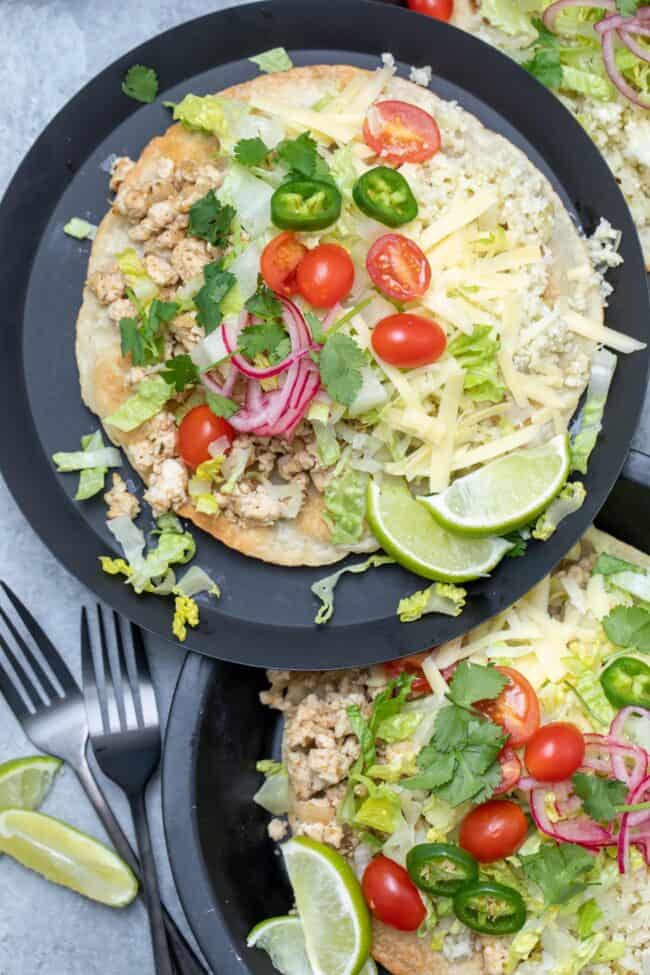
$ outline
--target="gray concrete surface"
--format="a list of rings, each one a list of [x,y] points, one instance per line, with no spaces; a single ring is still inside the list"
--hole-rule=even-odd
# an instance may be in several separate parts
[[[119,55],[164,29],[203,13],[233,5],[222,0],[61,0],[3,0],[1,5],[3,46],[0,68],[0,195],[32,141],[66,101],[89,79]],[[144,911],[140,902],[123,912],[110,911],[45,882],[4,857],[0,861],[0,975],[153,975],[153,966]],[[74,672],[78,674],[77,608],[89,593],[61,568],[31,530],[0,481],[0,564],[2,573],[48,629]],[[44,809],[103,839],[99,823],[71,772],[63,771]],[[166,714],[182,658],[181,649],[152,638],[149,643],[162,713]],[[34,752],[0,698],[0,761]],[[150,808],[163,887],[168,902],[178,910],[163,840],[158,782],[152,790]],[[647,403],[635,445],[650,452],[650,408]],[[124,823],[129,824],[125,806],[110,784],[106,787]]]

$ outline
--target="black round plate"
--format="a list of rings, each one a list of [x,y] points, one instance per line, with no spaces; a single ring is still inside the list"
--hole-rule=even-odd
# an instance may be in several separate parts
[[[292,906],[291,891],[275,844],[269,840],[266,829],[270,816],[251,800],[262,781],[254,766],[259,759],[281,756],[282,715],[261,705],[258,693],[269,685],[262,671],[188,655],[177,685],[167,726],[162,781],[163,813],[167,845],[177,889],[187,917],[206,959],[218,975],[273,975],[274,969],[264,951],[246,949],[246,934],[261,920],[286,913]],[[647,518],[649,459],[640,454],[635,470],[629,470],[617,483],[596,524],[644,551],[650,551],[650,529]]]
[[[622,231],[624,264],[611,275],[616,288],[608,313],[608,324],[647,339],[648,299],[642,256],[631,217],[611,173],[587,136],[556,98],[504,56],[465,33],[398,8],[360,0],[272,0],[209,15],[162,34],[114,63],[79,93],[48,127],[20,166],[0,210],[0,288],[4,303],[0,364],[2,435],[0,461],[5,478],[27,518],[67,568],[116,609],[163,637],[170,637],[170,602],[154,597],[138,597],[118,580],[102,575],[96,556],[116,549],[105,525],[102,499],[75,504],[75,476],[55,474],[49,458],[54,451],[76,449],[81,435],[95,429],[97,420],[81,405],[74,354],[74,326],[89,248],[63,235],[62,226],[73,215],[100,219],[106,209],[107,174],[100,166],[111,153],[137,155],[152,136],[164,130],[170,118],[161,101],[178,101],[186,92],[210,93],[253,76],[257,70],[246,57],[274,45],[286,45],[296,64],[351,63],[372,68],[387,47],[398,57],[400,73],[408,73],[408,65],[434,64],[433,88],[442,97],[455,99],[517,145],[551,178],[566,204],[589,233],[601,215]],[[525,559],[505,560],[492,577],[470,584],[468,605],[460,618],[430,617],[405,627],[394,614],[398,599],[425,583],[392,565],[340,584],[333,622],[317,629],[312,622],[317,606],[308,586],[331,570],[277,568],[236,554],[197,530],[198,561],[223,587],[220,602],[202,598],[200,627],[188,633],[187,647],[214,656],[258,666],[298,667],[363,664],[393,657],[451,638],[505,607],[542,577],[574,543],[604,501],[622,465],[643,402],[648,356],[647,352],[621,358],[607,410],[605,427],[587,476],[588,499],[580,512],[564,523],[549,543],[531,546]],[[119,92],[122,75],[134,62],[154,66],[159,72],[162,94],[154,105],[138,107]]]

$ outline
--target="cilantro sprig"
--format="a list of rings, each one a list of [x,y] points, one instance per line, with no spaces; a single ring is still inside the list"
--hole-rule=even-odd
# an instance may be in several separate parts
[[[150,103],[154,101],[158,93],[158,79],[155,71],[143,65],[133,65],[127,72],[123,80],[121,88],[124,94],[133,99],[143,103]]]
[[[409,696],[414,677],[402,672],[398,677],[390,681],[382,692],[374,699],[372,708],[369,718],[365,718],[358,705],[353,705],[347,708],[347,715],[353,730],[360,742],[360,754],[359,758],[351,770],[351,774],[359,774],[376,763],[376,748],[375,741],[377,732],[382,722],[401,712]]]
[[[238,350],[250,360],[254,360],[259,356],[267,356],[272,365],[281,361],[289,355],[291,348],[291,343],[283,323],[283,310],[281,302],[260,278],[256,292],[245,303],[245,309],[259,321],[242,329],[238,341]]]
[[[650,653],[650,612],[641,606],[615,606],[602,621],[603,628],[610,642],[625,649],[633,649],[643,653]]]
[[[532,880],[540,889],[547,905],[561,905],[588,888],[584,878],[594,866],[594,858],[588,851],[574,844],[543,844],[536,854],[520,857],[523,870],[528,879]]]
[[[545,86],[556,89],[561,86],[563,78],[563,70],[561,62],[558,38],[545,26],[541,19],[534,18],[533,23],[539,34],[534,44],[532,58],[523,63],[523,67]]]
[[[163,354],[164,338],[162,334],[162,325],[171,322],[179,312],[180,306],[177,302],[166,302],[158,299],[153,299],[146,313],[140,306],[137,311],[137,317],[125,317],[120,320],[121,351],[123,356],[131,355],[133,366],[147,366],[159,362]]]
[[[187,386],[198,384],[200,377],[200,373],[189,354],[182,354],[174,357],[166,361],[165,368],[162,372],[162,376],[165,380],[177,393],[184,391]]]
[[[448,695],[449,704],[442,708],[437,716],[432,739],[418,754],[417,761],[420,772],[401,783],[405,788],[430,791],[455,807],[469,800],[479,804],[489,798],[502,781],[502,773],[498,756],[507,739],[502,728],[483,716],[474,706],[477,702],[497,698],[506,684],[508,679],[493,667],[483,667],[464,661],[459,664],[452,679]]]
[[[588,775],[579,771],[572,778],[574,789],[577,795],[582,799],[585,812],[593,819],[599,822],[608,823],[615,819],[619,811],[617,807],[624,803],[629,789],[623,782],[602,778],[596,775]]]
[[[211,392],[207,392],[207,403],[212,412],[218,417],[228,419],[239,411],[239,404],[225,396]]]
[[[234,155],[237,161],[242,165],[248,167],[259,167],[265,160],[271,151],[260,137],[253,137],[239,140],[234,149]]]
[[[275,165],[280,164],[285,170],[285,179],[315,179],[333,182],[328,166],[318,151],[317,144],[309,132],[305,132],[294,139],[285,139],[273,149],[269,148],[260,137],[256,137],[239,140],[234,149],[234,156],[240,164],[249,167],[257,167],[264,164]]]
[[[197,293],[194,300],[197,308],[197,323],[204,327],[206,335],[210,333],[220,325],[223,318],[221,305],[225,297],[236,282],[236,276],[224,269],[223,261],[216,261],[205,266],[203,270],[204,280],[204,285]]]
[[[236,213],[234,207],[222,204],[215,195],[214,190],[210,190],[190,208],[187,235],[203,239],[215,246],[221,246],[225,245],[232,221]]]

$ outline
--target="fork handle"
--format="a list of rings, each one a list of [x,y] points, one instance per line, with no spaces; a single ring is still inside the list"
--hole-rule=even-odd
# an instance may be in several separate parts
[[[130,866],[140,882],[141,869],[140,864],[127,838],[112,811],[84,756],[74,762],[74,769],[88,797],[120,857]],[[200,962],[163,903],[163,916],[170,949],[180,975],[207,975],[206,969]]]
[[[154,858],[143,789],[142,792],[129,796],[130,805],[142,867],[143,892],[148,915],[153,951],[156,975],[175,975],[172,965],[164,924],[162,906],[159,888],[156,863]]]

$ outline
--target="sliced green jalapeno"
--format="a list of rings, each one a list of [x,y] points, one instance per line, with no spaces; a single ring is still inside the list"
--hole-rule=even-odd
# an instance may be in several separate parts
[[[525,923],[527,911],[521,895],[513,888],[495,882],[479,881],[465,886],[457,891],[453,899],[453,906],[456,917],[469,928],[481,933],[496,935],[510,934],[520,930]]]
[[[324,229],[336,221],[340,214],[342,202],[340,193],[335,185],[320,180],[301,179],[288,181],[277,188],[271,199],[271,220],[277,228],[299,231],[315,231]]]
[[[601,685],[608,700],[615,708],[621,708],[632,705],[650,709],[650,667],[642,661],[632,657],[621,657],[616,660],[605,669],[600,678]]]
[[[358,179],[353,188],[353,198],[357,206],[368,216],[390,227],[398,227],[411,221],[418,215],[418,204],[408,183],[402,174],[388,166],[379,166],[368,171]]]
[[[408,852],[406,862],[407,869],[413,883],[421,889],[429,893],[450,897],[463,886],[478,879],[478,863],[468,852],[453,844],[435,843],[417,845]]]

